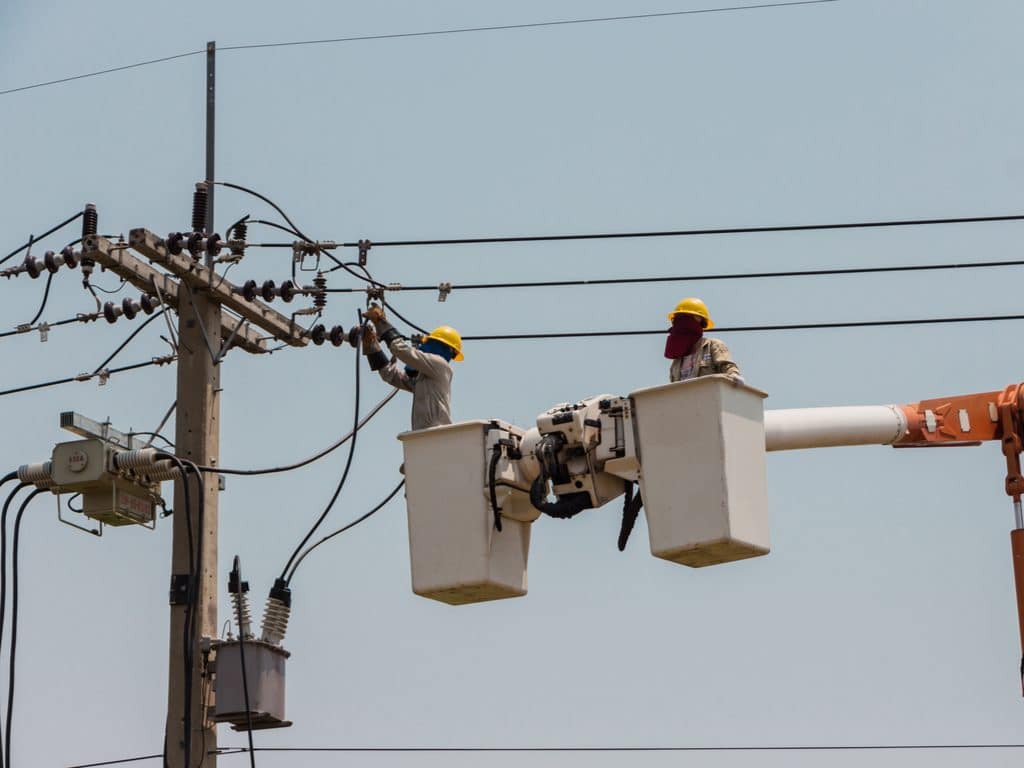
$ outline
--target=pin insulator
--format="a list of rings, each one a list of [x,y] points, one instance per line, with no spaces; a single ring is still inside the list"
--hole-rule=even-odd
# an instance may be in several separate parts
[[[192,228],[193,232],[201,233],[205,230],[205,226],[208,206],[208,189],[205,183],[201,182],[196,184],[195,191],[193,197],[192,220]]]

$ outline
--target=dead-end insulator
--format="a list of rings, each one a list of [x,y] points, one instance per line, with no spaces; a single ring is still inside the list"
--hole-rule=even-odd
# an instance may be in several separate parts
[[[60,253],[62,259],[65,265],[73,270],[78,265],[79,257],[75,252],[73,248],[69,245],[62,249]]]
[[[43,263],[46,269],[50,274],[54,274],[59,271],[62,263],[57,254],[51,250],[45,252],[43,259]]]
[[[205,239],[201,231],[197,231],[190,234],[186,240],[186,248],[193,259],[197,259],[202,252],[205,244]]]
[[[275,281],[271,280],[267,280],[263,282],[259,293],[266,302],[271,302],[277,295],[277,290]]]
[[[297,293],[297,288],[295,284],[292,280],[286,280],[278,287],[278,294],[282,301],[288,303],[292,301]]]
[[[140,296],[139,304],[141,308],[147,315],[151,315],[159,305],[159,300],[157,297],[150,294],[144,294]]]
[[[192,220],[192,231],[198,233],[204,232],[208,206],[208,189],[205,182],[198,182],[195,187],[195,191],[193,197]]]
[[[317,277],[313,279],[313,283],[314,289],[312,293],[314,306],[320,313],[325,309],[327,296],[326,291],[327,281],[322,272],[318,272]]]
[[[42,265],[33,255],[27,255],[23,262],[25,272],[33,279],[35,279],[39,277],[42,271]]]
[[[214,233],[207,238],[206,238],[204,246],[208,255],[215,257],[220,253],[225,244],[218,233]]]
[[[240,295],[247,301],[254,301],[259,291],[259,286],[256,281],[251,279],[246,281],[243,285],[234,289],[234,292]]]
[[[123,316],[130,320],[134,319],[141,308],[141,306],[139,302],[126,296],[121,305]]]
[[[165,240],[165,245],[169,253],[173,255],[180,255],[183,251],[185,239],[183,233],[177,232],[171,232]]]
[[[320,346],[325,342],[327,335],[326,327],[322,324],[317,324],[310,330],[310,338],[315,345]]]
[[[103,315],[107,322],[111,324],[115,323],[120,316],[124,313],[122,308],[116,305],[111,301],[107,301],[103,307]]]

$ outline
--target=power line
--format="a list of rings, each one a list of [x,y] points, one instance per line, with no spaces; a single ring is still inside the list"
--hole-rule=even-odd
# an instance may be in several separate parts
[[[679,282],[713,281],[794,277],[835,276],[845,275],[990,268],[1024,266],[1024,260],[1007,260],[1002,261],[947,263],[916,265],[816,269],[739,273],[701,274],[626,278],[607,278],[543,281],[449,284],[450,291],[587,286]],[[395,284],[389,289],[397,292],[420,291],[439,291],[440,285],[407,285]],[[365,288],[326,289],[326,293],[365,293]]]
[[[944,317],[900,320],[882,320],[789,324],[725,327],[715,325],[715,331],[726,333],[808,330],[940,324],[984,322],[996,322],[1016,320],[1024,320],[1024,315],[999,315],[993,316]],[[667,328],[648,330],[627,330],[576,332],[550,332],[492,335],[465,335],[461,338],[465,341],[522,340],[560,338],[576,338],[657,335],[667,334]]]
[[[67,768],[100,768],[103,766],[109,766],[149,760],[159,759],[164,757],[163,753],[139,756],[127,758],[73,765]]]
[[[257,747],[256,752],[402,753],[588,753],[611,752],[632,753],[655,752],[786,752],[845,751],[893,751],[1022,749],[1024,744],[1014,743],[978,743],[974,744],[904,744],[838,745],[722,746],[681,746],[541,747]],[[248,750],[244,747],[221,747],[217,755],[243,754]]]
[[[115,368],[100,371],[93,373],[82,373],[76,376],[57,379],[0,391],[0,397],[12,394],[46,388],[77,381],[86,381],[99,376],[109,377],[109,376],[154,365],[160,366],[168,364],[176,359],[176,354],[162,357],[156,357],[146,361]]]
[[[794,0],[789,2],[778,2],[655,13],[549,21],[515,24],[456,28],[404,33],[392,33],[323,39],[220,46],[218,51],[234,51],[368,41],[450,35],[468,33],[511,30],[648,19],[690,15],[764,9],[830,3],[838,0]],[[0,96],[22,91],[78,80],[198,55],[205,53],[203,49],[168,56],[9,89],[0,91]]]
[[[50,235],[84,215],[84,211],[79,211],[62,222],[54,226],[39,236],[31,236],[27,242],[15,249],[0,260],[0,265],[8,261],[22,251],[28,248],[34,243]]]
[[[632,239],[719,235],[840,230],[959,224],[1005,222],[1024,220],[1024,214],[1007,215],[864,221],[818,224],[749,226],[695,229],[592,233],[514,236],[467,237],[451,238],[380,241],[369,240],[372,248],[420,246],[572,241],[616,239]],[[263,243],[257,247],[292,248],[293,243]],[[359,240],[339,243],[340,247],[359,248],[360,244]]]

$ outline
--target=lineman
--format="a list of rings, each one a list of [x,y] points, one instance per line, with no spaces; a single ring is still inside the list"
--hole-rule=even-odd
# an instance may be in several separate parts
[[[681,300],[667,318],[672,322],[666,341],[664,356],[672,361],[670,368],[670,381],[675,382],[712,374],[726,374],[739,383],[743,381],[737,364],[733,361],[726,345],[721,340],[704,336],[704,331],[715,327],[705,304],[700,298],[689,297]]]
[[[384,381],[396,387],[413,393],[411,425],[413,430],[451,424],[451,381],[453,372],[450,362],[463,360],[461,335],[450,326],[441,326],[433,330],[419,348],[414,347],[390,325],[383,310],[377,304],[372,306],[362,315],[373,324],[375,332],[368,328],[363,340],[363,353],[368,356],[372,370],[377,370]],[[377,337],[388,346],[395,358],[387,363]]]

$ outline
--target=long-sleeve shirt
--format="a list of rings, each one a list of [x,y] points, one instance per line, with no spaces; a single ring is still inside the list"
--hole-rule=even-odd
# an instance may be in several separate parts
[[[726,344],[718,339],[703,337],[693,352],[681,358],[674,359],[670,367],[670,381],[675,382],[712,374],[723,374],[739,377],[740,373],[738,366],[733,360]]]
[[[391,340],[388,345],[394,357],[388,365],[378,371],[382,379],[389,384],[412,393],[413,397],[411,425],[413,430],[451,424],[451,392],[452,368],[449,362],[439,355],[424,352],[412,346],[408,340],[399,336]],[[382,338],[391,327],[387,322],[378,322],[375,327]],[[403,369],[407,364],[419,373],[411,378]]]

